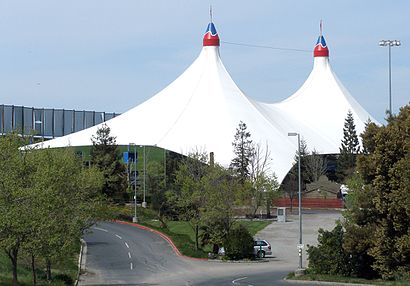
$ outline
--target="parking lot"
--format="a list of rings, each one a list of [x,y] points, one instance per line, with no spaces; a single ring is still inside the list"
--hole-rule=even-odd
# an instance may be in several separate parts
[[[278,222],[275,220],[263,230],[257,233],[255,237],[268,240],[272,246],[272,257],[269,259],[280,261],[285,264],[293,265],[297,266],[299,260],[297,246],[299,243],[299,222],[298,215],[291,214],[287,216],[286,222]],[[307,266],[306,253],[307,245],[317,245],[318,230],[321,228],[328,230],[333,229],[337,220],[342,218],[342,212],[337,210],[302,210],[302,243],[304,244],[303,255],[303,267]]]

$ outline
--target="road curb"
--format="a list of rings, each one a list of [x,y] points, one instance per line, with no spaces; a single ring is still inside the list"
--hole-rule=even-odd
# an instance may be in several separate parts
[[[298,284],[302,284],[300,285],[307,284],[325,285],[338,286],[377,286],[373,284],[369,284],[351,283],[335,282],[323,281],[305,280],[297,280],[287,279],[286,276],[283,280],[287,282]]]
[[[121,224],[134,226],[140,229],[152,232],[158,235],[168,242],[177,256],[183,257],[187,259],[196,260],[206,261],[209,259],[205,258],[196,258],[183,255],[176,246],[173,242],[172,239],[163,233],[159,231],[142,225],[137,223],[125,222],[127,221],[114,220],[114,222]]]
[[[76,286],[78,285],[80,278],[80,277],[82,270],[86,270],[85,269],[87,246],[85,240],[81,239],[80,240],[81,243],[79,256],[78,263],[78,269],[77,278],[74,284]]]

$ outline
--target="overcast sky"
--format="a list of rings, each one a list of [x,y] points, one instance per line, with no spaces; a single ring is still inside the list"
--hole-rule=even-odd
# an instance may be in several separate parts
[[[380,39],[401,39],[402,46],[392,48],[392,85],[393,109],[395,113],[410,100],[410,1],[357,0],[331,1],[250,1],[226,0],[222,1],[118,0],[73,0],[67,1],[45,0],[1,0],[0,5],[0,104],[4,104],[116,112],[123,112],[143,102],[165,87],[180,75],[198,56],[202,46],[202,38],[209,20],[209,4],[213,5],[213,19],[221,41],[306,50],[310,52],[254,48],[221,43],[221,57],[232,78],[247,96],[260,101],[273,102],[282,100],[294,93],[303,83],[311,71],[313,62],[312,51],[319,33],[319,21],[323,19],[323,32],[329,48],[331,65],[341,81],[361,105],[380,122],[384,122],[385,112],[388,106],[388,48],[377,46]]]

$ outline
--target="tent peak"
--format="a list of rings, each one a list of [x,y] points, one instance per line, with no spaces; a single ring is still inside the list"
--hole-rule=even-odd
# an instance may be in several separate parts
[[[329,51],[326,42],[322,33],[322,21],[320,21],[320,34],[317,41],[316,45],[314,49],[314,57],[329,57]]]
[[[220,46],[220,42],[218,34],[214,25],[213,22],[210,22],[207,27],[206,31],[203,38],[203,46]]]

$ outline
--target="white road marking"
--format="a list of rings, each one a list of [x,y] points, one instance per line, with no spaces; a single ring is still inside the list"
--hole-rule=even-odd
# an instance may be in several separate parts
[[[131,254],[132,253],[128,252],[128,256],[131,260]]]
[[[122,237],[116,234],[115,235],[117,238],[122,239]]]
[[[126,247],[129,248],[129,245],[125,242]]]
[[[96,227],[92,227],[93,229],[102,231],[107,232],[109,231],[107,230],[102,228]]]
[[[247,279],[247,277],[243,277],[235,279],[232,281],[232,284],[237,284],[235,283],[241,280]]]
[[[130,265],[130,269],[133,270],[133,263],[131,261]]]

